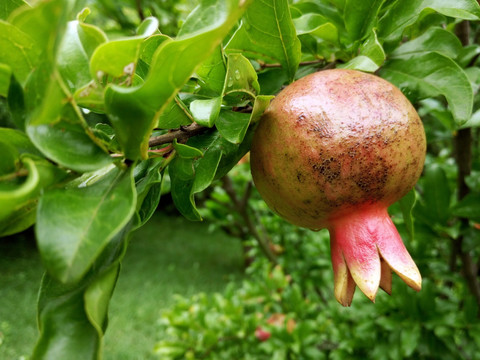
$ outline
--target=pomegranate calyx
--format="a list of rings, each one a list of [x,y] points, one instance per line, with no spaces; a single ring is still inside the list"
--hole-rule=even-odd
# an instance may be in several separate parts
[[[379,286],[390,295],[392,289],[391,285],[392,279],[391,270],[395,271],[406,284],[418,292],[421,288],[421,276],[419,271],[404,245],[400,236],[388,214],[386,208],[381,206],[369,206],[338,218],[331,219],[329,229],[331,236],[331,254],[334,272],[335,296],[338,302],[344,306],[350,306],[356,286],[374,303]]]

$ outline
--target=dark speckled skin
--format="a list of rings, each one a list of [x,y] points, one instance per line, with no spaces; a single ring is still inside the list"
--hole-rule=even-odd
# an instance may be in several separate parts
[[[425,133],[420,119],[414,108],[400,90],[388,82],[376,76],[352,70],[333,69],[311,74],[291,84],[278,94],[265,113],[256,131],[251,150],[251,162],[253,178],[258,190],[271,209],[292,223],[300,226],[315,229],[327,227],[332,217],[340,217],[360,207],[386,207],[404,196],[416,183],[421,173],[425,159],[426,147]]]

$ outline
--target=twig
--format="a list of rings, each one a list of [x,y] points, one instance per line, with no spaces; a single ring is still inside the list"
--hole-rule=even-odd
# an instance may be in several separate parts
[[[24,169],[21,169],[15,172],[0,176],[0,181],[7,181],[16,179],[18,177],[24,177],[28,175],[29,174],[28,170]]]
[[[175,139],[179,142],[184,142],[191,137],[198,135],[209,129],[200,125],[196,123],[193,123],[189,125],[162,135],[150,138],[149,143],[149,147],[152,147],[170,143],[174,141]]]
[[[278,263],[277,259],[275,255],[272,251],[270,247],[270,240],[267,238],[261,236],[257,229],[248,212],[248,198],[245,197],[241,200],[239,200],[235,192],[232,181],[228,175],[222,178],[223,187],[229,197],[233,203],[237,212],[242,218],[247,228],[250,233],[257,241],[262,251],[267,258],[272,264],[277,265]],[[249,194],[251,190],[247,187],[246,195]]]

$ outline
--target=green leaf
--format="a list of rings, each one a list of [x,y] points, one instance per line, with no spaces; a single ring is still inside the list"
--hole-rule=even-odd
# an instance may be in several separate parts
[[[409,236],[410,240],[413,240],[414,236],[414,219],[412,215],[412,210],[415,205],[416,201],[416,193],[413,188],[409,193],[399,200],[399,203],[402,213],[406,229]]]
[[[38,205],[36,233],[40,252],[49,273],[57,279],[65,283],[69,283],[77,281],[87,272],[97,257],[109,242],[126,224],[132,216],[135,209],[135,192],[131,170],[123,170],[116,167],[111,167],[98,174],[88,174],[88,178],[77,186],[61,189],[53,189],[45,192]]]
[[[382,66],[383,62],[384,62],[386,57],[385,52],[381,43],[379,42],[376,31],[372,28],[370,35],[360,47],[360,55],[366,56],[379,66]]]
[[[101,30],[96,27],[76,21],[70,21],[67,25],[62,41],[59,47],[57,59],[57,66],[60,73],[69,88],[72,92],[91,81],[89,62],[95,48],[107,41],[106,35]]]
[[[332,42],[336,42],[338,39],[338,31],[336,26],[325,17],[319,14],[310,13],[302,15],[301,17],[292,20],[296,29],[297,35],[311,34],[321,39]]]
[[[259,93],[260,89],[256,72],[249,60],[240,54],[228,54],[227,69],[223,93],[224,93],[224,101],[227,103],[237,105],[242,104],[251,100]]]
[[[400,337],[401,341],[401,345],[402,357],[408,358],[412,355],[417,348],[421,339],[422,331],[419,323],[415,323],[407,329],[404,329],[401,333]]]
[[[64,171],[44,160],[26,154],[18,159],[20,164],[16,173],[12,173],[9,180],[0,181],[0,202],[2,205],[0,208],[0,234],[3,236],[15,233],[23,230],[33,224],[34,220],[34,212],[38,198],[42,190],[64,179],[66,175]]]
[[[124,150],[126,157],[130,159],[146,158],[148,150],[148,141],[153,128],[157,125],[158,117],[165,109],[181,87],[185,84],[199,64],[203,63],[218,46],[244,11],[248,3],[234,0],[216,2],[211,0],[206,0],[187,19],[184,25],[185,30],[181,32],[176,40],[165,40],[155,53],[148,76],[143,85],[131,88],[121,88],[117,86],[110,86],[106,89],[105,102],[110,119],[115,129],[119,143]],[[136,121],[132,122],[133,117]]]
[[[219,164],[222,155],[222,151],[217,151],[207,150],[202,158],[194,160],[178,157],[174,159],[169,167],[169,172],[171,180],[171,189],[172,197],[178,210],[189,220],[201,220],[200,215],[196,209],[194,195],[199,192],[207,188],[213,180]]]
[[[189,139],[187,144],[203,151],[205,155],[201,158],[195,159],[184,159],[177,157],[174,159],[169,167],[169,173],[171,180],[171,191],[172,197],[177,208],[187,219],[194,220],[201,220],[201,217],[196,208],[194,195],[208,187],[214,179],[224,175],[248,150],[250,139],[239,145],[233,144],[223,137],[219,132],[212,131]]]
[[[250,123],[251,116],[247,113],[233,112],[235,111],[225,110],[220,113],[220,116],[216,124],[216,126],[221,135],[227,140],[235,144],[239,144],[243,139]]]
[[[406,60],[402,59],[398,59],[387,61],[385,65],[380,71],[381,76],[398,86],[412,102],[429,97],[433,97],[443,95],[446,99],[457,124],[461,124],[467,121],[471,116],[473,104],[473,91],[469,80],[463,69],[458,66],[453,60],[437,52],[432,52],[427,54],[412,56]]]
[[[11,116],[13,122],[17,128],[23,131],[25,130],[25,125],[26,113],[24,93],[23,89],[20,83],[12,75],[10,81],[7,98],[8,108],[10,112]]]
[[[192,115],[188,111],[185,104],[177,97],[175,99],[171,100],[159,117],[157,126],[156,127],[160,129],[175,129],[192,123]]]
[[[94,136],[91,130],[87,126],[83,117],[61,80],[59,73],[54,73],[46,92],[42,104],[31,113],[27,122],[27,132],[31,140],[46,156],[64,166],[80,172],[93,171],[103,167],[112,162],[110,156],[101,148],[102,144]]]
[[[144,62],[149,66],[151,65],[155,52],[161,44],[165,41],[171,38],[167,36],[162,34],[156,34],[147,38],[141,43],[140,54],[140,59]]]
[[[246,12],[241,24],[225,48],[227,52],[237,52],[249,54],[268,61],[276,61],[280,63],[287,74],[290,81],[293,80],[301,58],[301,45],[299,40],[296,35],[296,31],[291,17],[287,0],[258,0],[253,2]]]
[[[469,219],[480,223],[480,193],[470,193],[453,207],[452,212],[453,215]]]
[[[226,74],[226,65],[222,47],[220,45],[206,61],[201,64],[197,69],[194,76],[199,80],[202,89],[202,93],[210,94],[219,96],[223,92]]]
[[[217,119],[219,115],[222,102],[222,97],[214,97],[216,98],[201,100],[194,100],[190,105],[190,110],[192,114],[195,121],[200,125],[208,127],[212,127]]]
[[[412,57],[435,51],[449,58],[455,59],[462,50],[462,45],[459,39],[451,32],[438,27],[433,27],[417,38],[406,42],[401,45],[390,54],[390,58],[399,58],[408,59]]]
[[[97,358],[99,342],[98,334],[96,330],[89,321],[84,309],[83,288],[74,286],[70,287],[65,286],[46,274],[42,280],[39,298],[38,318],[40,334],[32,356],[33,360],[42,360],[66,358],[74,360],[93,359]]]
[[[26,134],[18,130],[6,128],[0,128],[0,143],[4,143],[8,144],[12,146],[17,150],[19,155],[24,154],[31,154],[41,156],[41,154],[38,150],[32,143]]]
[[[353,41],[360,40],[369,35],[376,22],[379,11],[385,0],[365,0],[361,1],[355,0],[346,0],[344,10],[345,24],[351,40]]]
[[[50,64],[54,64],[57,49],[61,41],[69,17],[74,3],[73,1],[66,2],[62,0],[52,0],[46,1],[38,2],[34,8],[24,7],[22,11],[14,12],[14,16],[9,19],[11,23],[30,37],[34,42],[34,51],[40,51],[36,63],[41,62]]]
[[[0,63],[8,65],[15,76],[21,83],[24,83],[27,77],[37,63],[39,58],[40,52],[33,39],[16,27],[10,24],[0,20],[0,47],[2,50],[0,53]]]
[[[133,76],[136,64],[140,55],[141,46],[144,39],[154,34],[158,27],[158,19],[151,17],[144,19],[137,32],[138,35],[131,37],[107,42],[97,47],[92,56],[90,63],[90,71],[91,77],[100,81],[100,83],[105,76],[109,76],[115,79],[120,79],[125,77],[129,79]],[[125,84],[131,84],[131,80]]]
[[[375,72],[379,67],[370,57],[363,55],[361,55],[356,57],[344,64],[337,66],[339,68],[347,69],[351,69],[368,72]]]
[[[254,105],[252,110],[250,123],[256,123],[260,118],[263,114],[263,113],[267,108],[269,106],[270,102],[274,97],[273,95],[260,95],[255,98],[255,100]]]
[[[251,114],[231,111],[227,110],[221,112],[216,124],[217,129],[224,138],[230,142],[235,144],[239,144],[243,141],[250,124],[257,122],[269,104],[273,96],[262,96],[264,95],[256,97],[253,109]]]
[[[80,360],[89,359],[100,359],[102,355],[103,337],[107,323],[108,305],[111,296],[118,276],[119,264],[124,255],[126,246],[126,238],[130,229],[127,225],[112,239],[95,264],[92,271],[79,282],[72,284],[64,284],[58,281],[48,274],[45,274],[42,280],[38,301],[38,321],[40,334],[31,359],[37,360],[64,359]]]
[[[107,326],[108,308],[109,302],[114,290],[120,271],[120,263],[115,266],[113,266],[107,271],[106,271],[99,276],[89,285],[84,294],[85,306],[85,312],[89,321],[96,329],[101,337],[104,333]]]
[[[104,96],[104,89],[95,81],[93,80],[85,85],[77,89],[73,95],[75,101],[77,105],[90,110],[97,113],[105,113]]]
[[[406,27],[416,22],[424,11],[434,10],[444,15],[466,20],[478,20],[480,17],[480,7],[476,0],[458,0],[454,1],[444,0],[412,0],[408,1],[396,1],[393,5],[379,22],[379,32],[380,36],[388,41],[398,41],[401,37]]]
[[[0,19],[2,20],[6,20],[13,11],[22,6],[28,6],[28,4],[23,0],[5,0],[7,1],[2,1],[0,4]]]
[[[141,162],[135,167],[134,174],[137,197],[137,205],[136,218],[134,224],[134,229],[141,227],[153,214],[157,208],[160,200],[163,178],[162,173],[170,160],[159,156],[159,158],[152,158]]]
[[[181,158],[190,159],[194,159],[199,157],[203,157],[203,152],[200,150],[196,148],[189,146],[185,144],[180,144],[175,140],[174,139],[173,146],[177,153]]]
[[[438,164],[434,164],[425,168],[423,179],[423,194],[422,199],[428,215],[434,222],[444,225],[450,216],[450,202],[451,194],[446,175],[443,169]]]
[[[8,95],[12,73],[10,66],[3,64],[0,63],[0,97],[5,97],[5,99]]]

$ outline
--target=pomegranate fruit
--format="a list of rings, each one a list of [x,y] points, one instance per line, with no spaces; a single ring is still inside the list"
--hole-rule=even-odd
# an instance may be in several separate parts
[[[413,106],[398,88],[379,77],[353,70],[333,69],[311,74],[291,84],[281,91],[266,110],[255,132],[251,152],[251,169],[255,184],[262,197],[273,211],[293,224],[315,230],[328,228],[331,239],[331,256],[334,272],[335,296],[343,306],[351,305],[356,285],[373,302],[379,286],[391,294],[392,268],[405,283],[417,291],[421,290],[421,276],[387,212],[387,208],[410,191],[417,181],[422,171],[426,152],[426,141],[423,125]]]

